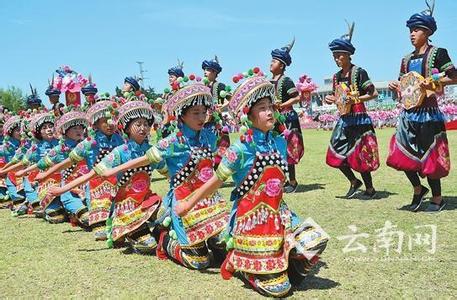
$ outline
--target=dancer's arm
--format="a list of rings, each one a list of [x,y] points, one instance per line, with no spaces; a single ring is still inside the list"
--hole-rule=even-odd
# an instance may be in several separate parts
[[[97,175],[94,170],[91,170],[90,172],[72,181],[61,187],[54,186],[49,189],[48,192],[52,197],[56,197],[77,187],[84,184]]]

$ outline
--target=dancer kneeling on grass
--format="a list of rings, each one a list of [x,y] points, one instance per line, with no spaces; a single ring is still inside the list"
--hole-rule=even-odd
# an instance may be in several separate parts
[[[85,203],[86,191],[84,186],[78,186],[59,197],[55,197],[47,192],[52,185],[60,185],[79,177],[88,172],[85,162],[70,166],[60,174],[39,173],[34,179],[42,184],[38,195],[41,207],[44,211],[44,218],[51,223],[60,223],[66,221],[68,216],[78,225],[84,228],[88,227],[88,211]],[[67,158],[70,152],[80,141],[84,139],[84,132],[88,125],[85,113],[68,107],[69,111],[59,118],[56,125],[56,132],[62,135],[62,139],[59,144],[49,151],[46,156],[42,158],[34,165],[28,168],[27,171],[31,172],[37,169],[44,171],[61,162]]]
[[[116,132],[117,128],[113,120],[118,103],[109,100],[109,95],[103,94],[97,98],[97,102],[91,105],[87,112],[88,121],[94,128],[89,130],[89,136],[83,141],[78,144],[70,153],[67,159],[48,170],[49,174],[68,168],[72,165],[85,161],[89,170],[93,169],[96,163],[98,163],[116,147],[122,145],[124,142],[121,136]],[[89,182],[90,193],[89,210],[89,225],[94,232],[96,240],[106,240],[105,222],[108,218],[113,198],[117,194],[116,177],[105,178],[98,176],[94,176]],[[53,187],[49,192],[54,195],[60,195],[65,190],[61,187]]]
[[[225,256],[225,245],[219,240],[219,235],[226,226],[228,217],[226,203],[219,193],[214,191],[199,199],[195,206],[184,214],[178,215],[171,209],[192,197],[193,193],[213,176],[213,155],[216,151],[217,135],[214,127],[204,127],[208,109],[212,104],[212,98],[209,88],[200,83],[190,83],[190,85],[183,87],[172,96],[168,101],[167,107],[169,116],[173,116],[170,126],[172,133],[149,150],[145,156],[129,162],[125,165],[106,172],[105,176],[136,166],[165,163],[168,169],[168,174],[170,178],[170,190],[164,200],[158,219],[162,226],[157,254],[161,258],[169,257],[188,268],[195,269],[203,269],[208,267],[211,261],[208,249],[210,249],[215,258],[222,261]],[[170,231],[165,230],[169,225]]]
[[[152,254],[158,244],[152,235],[149,226],[149,222],[154,220],[162,199],[150,190],[151,167],[130,168],[124,172],[117,173],[117,192],[114,198],[114,210],[107,221],[108,239],[109,246],[122,246],[124,241],[136,252],[144,254]],[[58,189],[53,189],[51,193],[58,194],[69,190],[88,181],[107,170],[144,155],[149,148],[148,137],[150,128],[154,121],[153,111],[146,101],[135,100],[124,103],[119,109],[118,126],[127,134],[128,139],[125,144],[118,146],[88,173]],[[160,164],[153,166],[160,169]]]
[[[30,165],[35,164],[49,152],[53,148],[58,145],[58,141],[54,136],[54,130],[55,118],[53,114],[48,112],[35,114],[31,119],[29,128],[35,140],[30,148],[26,152],[22,160],[16,165],[15,170],[21,170],[16,172],[16,177],[21,177],[25,174],[31,173],[28,177],[29,182],[33,182],[36,175],[37,175],[39,171],[36,167],[34,172],[31,172],[27,169]],[[36,212],[40,211],[40,201],[38,197],[39,187],[34,187],[30,186],[32,189],[32,193],[26,193],[26,202],[20,205],[18,209],[15,212],[16,215],[24,215],[30,207]]]
[[[17,151],[21,144],[21,116],[10,116],[5,123],[3,127],[4,139],[3,143],[0,147],[0,160],[6,163],[0,171],[0,177],[5,178],[4,182],[7,190],[6,195],[4,198],[2,207],[14,208],[15,205],[20,205],[25,199],[25,194],[21,180],[15,183],[10,178],[14,178],[13,173],[4,171],[15,164],[13,160],[16,154],[16,149]]]
[[[180,201],[175,208],[175,213],[184,216],[196,209],[203,199],[215,192],[231,175],[236,186],[232,194],[233,205],[226,237],[227,247],[230,251],[221,269],[222,277],[229,279],[234,271],[240,271],[243,277],[258,291],[264,295],[280,297],[286,295],[291,287],[290,281],[299,282],[316,263],[319,255],[325,249],[327,240],[323,233],[305,222],[301,224],[298,218],[287,206],[282,197],[284,184],[287,180],[286,140],[272,132],[276,121],[274,108],[275,92],[274,86],[265,77],[254,75],[241,84],[234,92],[229,104],[230,109],[242,124],[240,140],[229,148],[215,174],[186,201]]]

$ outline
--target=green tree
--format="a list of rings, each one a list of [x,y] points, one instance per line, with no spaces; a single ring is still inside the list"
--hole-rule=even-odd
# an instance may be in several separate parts
[[[155,100],[156,99],[162,95],[156,93],[154,88],[149,86],[148,88],[145,88],[143,92],[144,92],[145,96],[149,99]]]
[[[15,113],[25,108],[26,107],[26,103],[25,98],[21,89],[13,86],[12,86],[5,89],[0,89],[0,104],[10,111],[15,112]]]

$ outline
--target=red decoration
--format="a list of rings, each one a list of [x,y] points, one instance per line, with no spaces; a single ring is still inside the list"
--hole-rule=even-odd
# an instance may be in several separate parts
[[[178,136],[176,137],[182,137],[183,133],[180,131],[179,132],[178,131],[176,135]]]
[[[71,105],[76,106],[76,107],[81,105],[81,97],[80,92],[73,92],[67,91],[65,92],[66,106],[70,106]]]
[[[253,130],[252,129],[248,129],[247,132],[247,134],[252,136],[253,134]]]
[[[196,76],[194,74],[190,74],[189,77],[190,80],[195,80]]]
[[[245,106],[243,109],[243,113],[246,114],[250,113],[249,112],[249,107]]]
[[[254,67],[253,70],[254,73],[256,74],[260,72],[260,68],[258,67]]]
[[[240,136],[240,141],[243,142],[247,141],[246,140],[245,136],[243,135]]]
[[[284,124],[280,124],[278,128],[281,133],[286,129],[285,125]]]
[[[234,83],[238,83],[239,81],[239,80],[238,76],[233,76],[232,80]]]

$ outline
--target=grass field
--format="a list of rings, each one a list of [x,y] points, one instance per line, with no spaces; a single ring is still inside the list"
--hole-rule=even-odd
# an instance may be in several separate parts
[[[284,196],[290,207],[303,218],[312,217],[330,235],[331,239],[319,265],[319,269],[297,288],[293,291],[292,298],[350,298],[355,297],[372,298],[428,297],[451,298],[457,296],[457,229],[455,221],[457,217],[456,154],[450,153],[454,170],[442,183],[443,194],[448,204],[447,209],[438,214],[412,213],[402,207],[410,203],[412,190],[404,174],[387,167],[385,163],[387,144],[393,129],[377,130],[382,166],[372,177],[381,199],[368,201],[362,200],[345,200],[338,197],[346,193],[348,184],[338,170],[325,166],[325,154],[331,132],[310,130],[304,131],[305,145],[305,155],[298,168],[299,189],[297,193]],[[0,297],[44,297],[61,298],[65,297],[88,298],[102,297],[131,298],[246,298],[261,298],[258,294],[243,284],[239,279],[222,280],[217,269],[211,269],[199,272],[188,270],[169,261],[160,261],[155,257],[121,253],[121,249],[107,249],[103,242],[94,242],[92,233],[84,232],[67,224],[51,225],[44,221],[28,217],[12,218],[8,210],[0,210]],[[388,239],[381,239],[382,228],[386,229],[386,221],[397,227],[384,233],[388,237],[391,232],[393,244],[388,255],[384,244]],[[166,194],[166,181],[157,177],[155,183],[157,193]],[[451,150],[457,149],[457,132],[448,132]],[[365,234],[351,245],[343,236]],[[436,249],[433,253],[432,230],[436,226]],[[221,191],[228,198],[231,187],[226,187]],[[397,249],[399,236],[403,236],[402,249]],[[367,251],[344,251],[358,246]]]

